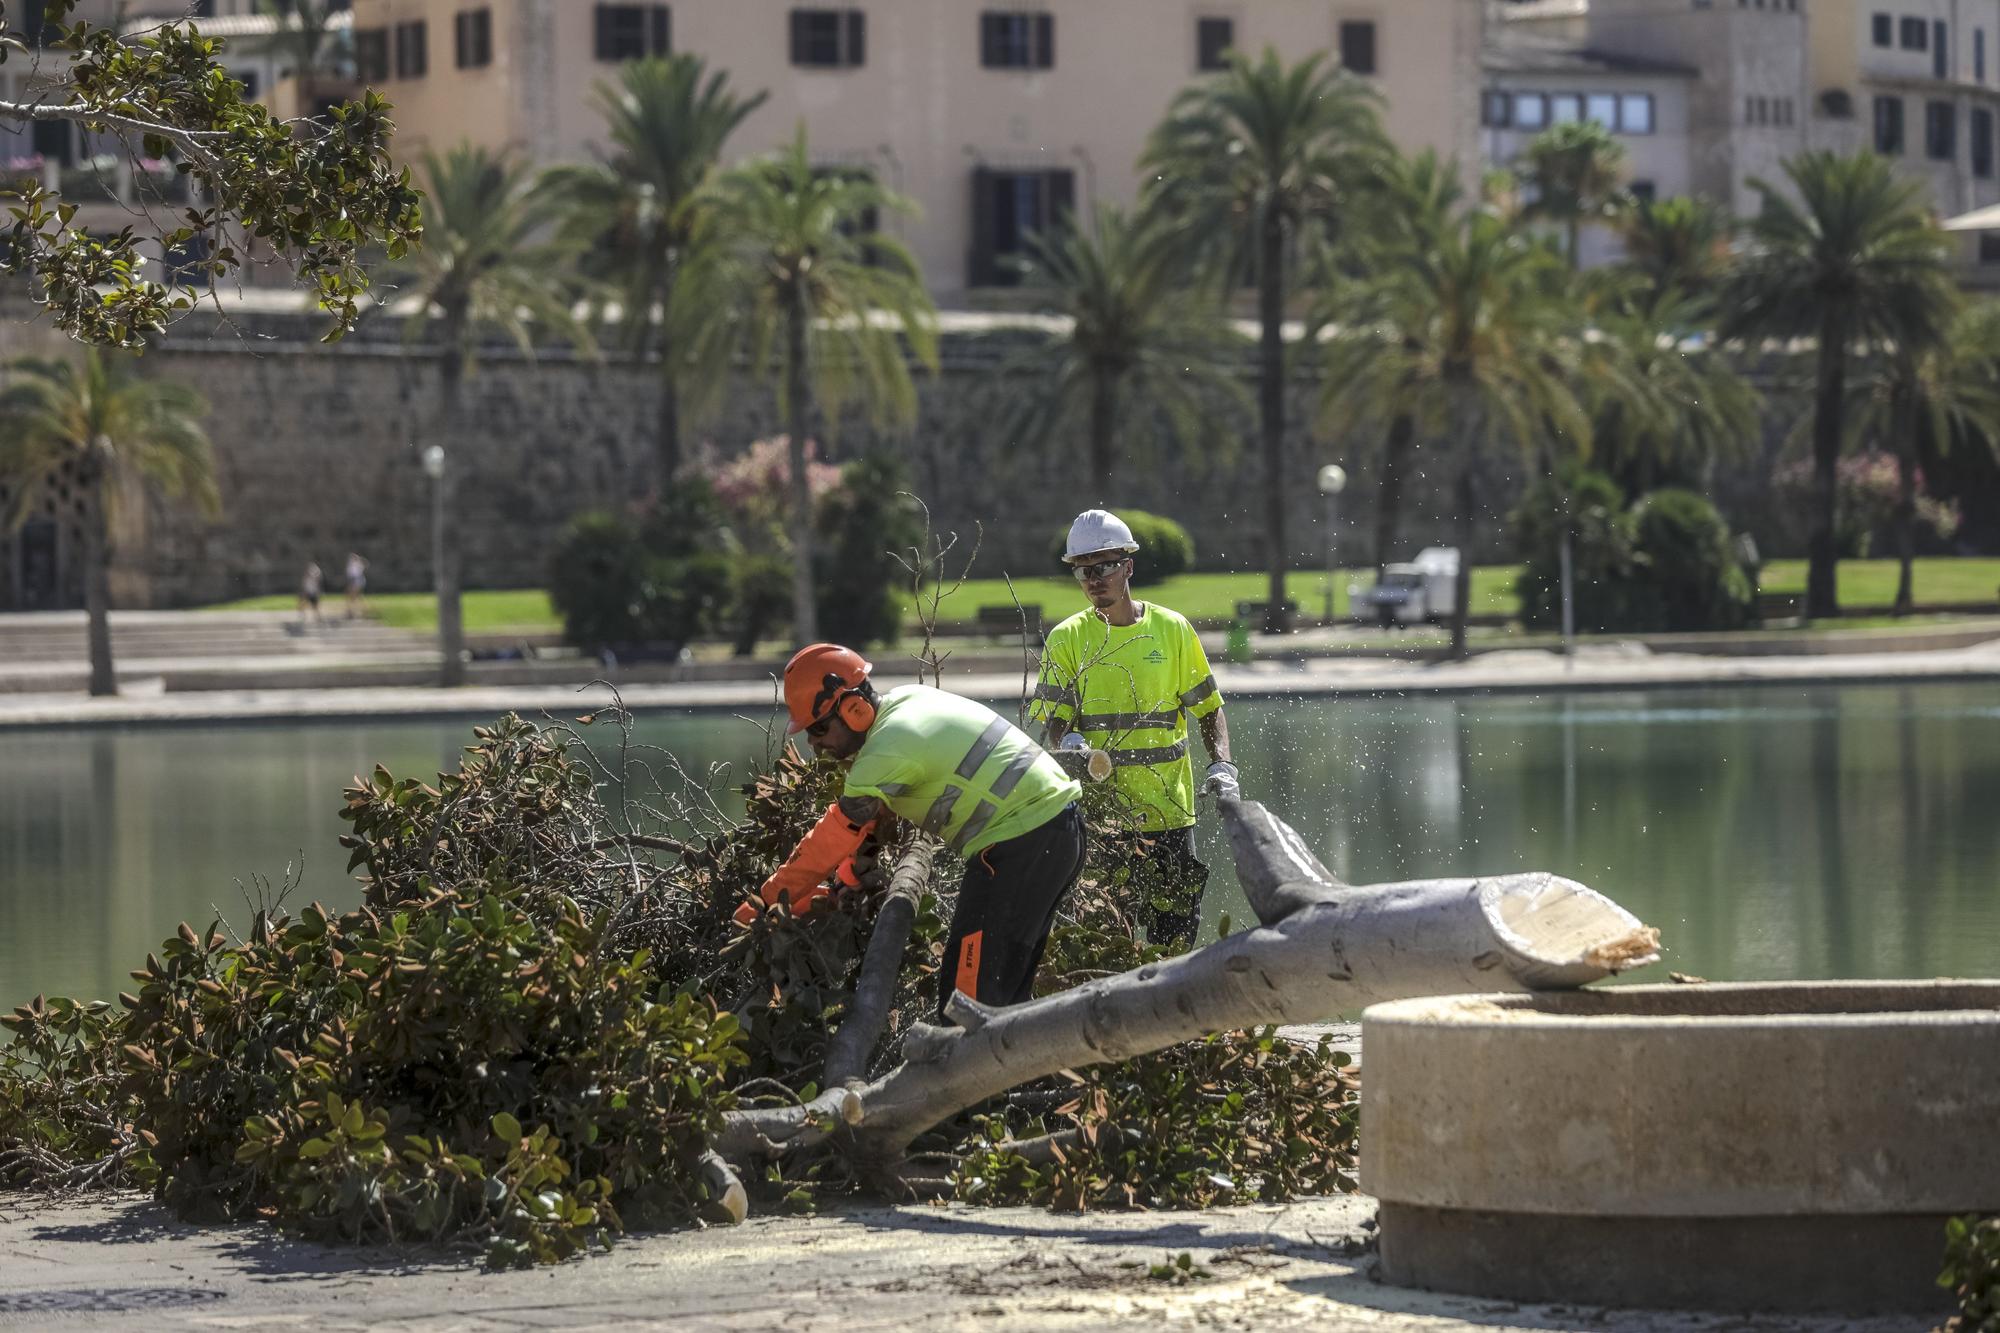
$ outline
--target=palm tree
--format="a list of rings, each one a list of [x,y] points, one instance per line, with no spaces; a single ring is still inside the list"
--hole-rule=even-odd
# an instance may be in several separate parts
[[[549,188],[566,199],[566,228],[578,242],[594,248],[595,268],[618,289],[633,352],[644,356],[650,335],[656,336],[661,372],[656,439],[656,485],[664,489],[680,468],[684,419],[687,389],[719,388],[726,381],[726,367],[695,354],[724,344],[698,335],[713,324],[709,311],[684,298],[682,279],[708,246],[713,197],[709,188],[727,138],[769,98],[763,90],[743,98],[730,89],[726,72],[709,73],[701,58],[686,54],[626,63],[616,84],[597,83],[594,94],[613,149],[602,163],[556,167],[550,173]]]
[[[464,144],[442,155],[427,150],[421,163],[428,190],[424,246],[412,253],[412,272],[402,287],[418,300],[406,329],[412,339],[430,333],[437,349],[441,393],[437,438],[449,439],[460,425],[463,382],[476,365],[480,331],[490,327],[506,333],[524,354],[533,356],[536,323],[555,329],[579,347],[591,349],[590,336],[573,315],[562,285],[568,251],[560,244],[540,239],[554,216],[554,198],[534,184],[528,168],[505,155]],[[459,559],[449,525],[453,474],[438,477],[438,615],[442,663],[440,684],[455,685],[464,681]]]
[[[200,422],[209,409],[199,393],[184,385],[136,376],[127,360],[89,348],[80,364],[25,359],[14,363],[12,380],[0,399],[0,473],[14,485],[15,502],[9,528],[19,528],[45,493],[68,481],[82,492],[83,564],[92,696],[117,694],[108,624],[111,526],[120,481],[152,485],[171,497],[190,497],[209,515],[219,511],[210,444]]]
[[[2000,449],[2000,302],[1987,300],[1960,309],[1940,338],[1920,345],[1906,342],[1892,346],[1861,380],[1855,422],[1858,435],[1887,445],[1898,462],[1899,492],[1895,515],[1899,577],[1893,615],[1909,615],[1913,607],[1913,571],[1916,519],[1916,475],[1921,455],[1944,456],[1960,440],[1980,442],[1990,449]]]
[[[1669,288],[1658,291],[1642,289],[1621,293],[1599,307],[1586,306],[1599,337],[1594,345],[1616,356],[1619,373],[1589,380],[1593,421],[1593,466],[1611,476],[1625,493],[1635,498],[1667,484],[1707,489],[1715,462],[1742,456],[1761,429],[1761,396],[1710,340],[1689,335],[1709,323],[1710,303]]]
[[[1717,290],[1727,270],[1733,224],[1724,207],[1710,200],[1681,195],[1661,200],[1638,202],[1623,214],[1621,230],[1625,249],[1625,267],[1644,281],[1655,297],[1671,289],[1693,299],[1709,298]]]
[[[330,66],[343,44],[344,34],[333,26],[333,16],[350,6],[335,0],[258,0],[257,7],[260,12],[276,19],[279,26],[277,42],[292,61],[291,73],[304,80]]]
[[[1300,253],[1310,232],[1335,227],[1388,150],[1379,115],[1379,97],[1360,80],[1312,55],[1288,68],[1269,47],[1258,61],[1232,54],[1227,69],[1182,91],[1153,135],[1140,165],[1151,180],[1149,202],[1180,225],[1182,235],[1212,272],[1234,279],[1252,275],[1258,287],[1260,444],[1264,464],[1270,572],[1266,629],[1285,628],[1287,550],[1285,512],[1291,492],[1284,464],[1286,374],[1283,323],[1286,308],[1288,255]]]
[[[860,401],[882,425],[907,426],[916,418],[916,392],[905,349],[930,370],[937,367],[935,313],[914,257],[900,241],[872,230],[872,220],[890,212],[913,212],[914,205],[865,176],[813,167],[803,125],[790,145],[775,155],[732,172],[721,182],[718,224],[730,247],[716,289],[725,292],[749,347],[752,366],[771,380],[787,427],[792,540],[794,635],[800,646],[817,639],[812,511],[807,468],[807,441],[815,406],[832,426],[845,406]]]
[[[1495,445],[1511,443],[1536,460],[1550,459],[1558,442],[1585,453],[1591,437],[1591,419],[1578,395],[1587,343],[1566,264],[1551,248],[1494,211],[1481,208],[1463,213],[1427,243],[1407,246],[1385,260],[1357,298],[1356,311],[1367,320],[1335,342],[1322,410],[1365,414],[1380,420],[1408,411],[1428,440],[1453,453],[1456,523],[1461,562],[1452,632],[1453,655],[1465,655],[1480,462]]]
[[[1193,283],[1170,230],[1156,218],[1099,204],[1087,226],[1070,223],[1030,237],[1029,281],[1043,284],[1054,313],[1067,318],[1070,328],[1006,362],[1005,373],[1022,375],[1039,390],[1025,399],[1013,435],[1043,439],[1080,416],[1088,420],[1089,474],[1101,501],[1108,503],[1121,440],[1130,435],[1134,407],[1142,403],[1158,414],[1179,444],[1187,445],[1211,433],[1216,401],[1243,396],[1232,367],[1238,346],[1212,294]]]
[[[1753,177],[1762,205],[1748,229],[1752,245],[1725,289],[1723,335],[1734,338],[1815,339],[1814,470],[1806,607],[1808,617],[1836,616],[1835,477],[1846,427],[1848,361],[1856,348],[1921,345],[1939,338],[1952,306],[1944,237],[1919,201],[1920,185],[1900,181],[1886,160],[1866,152],[1848,156],[1813,150],[1786,161],[1783,168],[1797,198]]]
[[[1410,158],[1392,149],[1379,166],[1378,187],[1366,197],[1367,216],[1346,244],[1327,257],[1319,283],[1321,298],[1312,327],[1316,331],[1340,325],[1353,325],[1352,335],[1329,343],[1328,373],[1337,383],[1365,370],[1348,362],[1372,358],[1371,337],[1396,334],[1384,326],[1372,297],[1378,292],[1364,279],[1385,264],[1394,264],[1410,250],[1433,246],[1452,223],[1465,195],[1456,168],[1428,148]],[[1394,395],[1376,404],[1387,413],[1378,480],[1372,501],[1375,516],[1374,561],[1379,575],[1391,561],[1398,535],[1402,493],[1417,439],[1414,401],[1406,395]],[[1371,419],[1367,424],[1379,428],[1383,421]]]
[[[1564,230],[1566,255],[1572,268],[1580,266],[1580,233],[1585,222],[1609,220],[1619,215],[1627,199],[1620,183],[1626,150],[1596,121],[1578,121],[1551,127],[1528,144],[1519,176],[1534,196],[1527,208],[1527,215],[1556,223]]]

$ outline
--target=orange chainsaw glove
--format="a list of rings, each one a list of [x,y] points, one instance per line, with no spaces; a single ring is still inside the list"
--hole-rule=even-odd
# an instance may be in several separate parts
[[[788,899],[793,915],[799,915],[829,893],[822,884],[853,856],[874,828],[874,820],[858,825],[849,820],[837,803],[829,808],[807,835],[802,838],[786,862],[775,871],[761,888],[760,897],[765,908],[777,903],[782,895]],[[746,926],[756,919],[760,909],[756,903],[747,902],[738,908],[734,919]]]

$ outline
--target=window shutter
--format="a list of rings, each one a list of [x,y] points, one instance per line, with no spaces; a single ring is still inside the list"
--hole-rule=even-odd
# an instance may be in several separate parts
[[[808,11],[796,8],[790,11],[790,61],[795,66],[802,66],[808,62],[808,43],[807,38],[809,23]]]
[[[1032,65],[1038,68],[1052,68],[1054,64],[1054,16],[1048,13],[1035,14],[1034,27],[1035,38]]]
[[[972,177],[972,205],[971,252],[968,268],[968,285],[975,286],[993,286],[997,279],[994,251],[995,239],[995,215],[997,207],[997,185],[995,173],[983,167],[975,167]]]
[[[858,9],[851,9],[845,13],[846,41],[845,63],[852,67],[860,67],[866,64],[866,14]]]
[[[982,66],[993,67],[999,63],[999,28],[1001,20],[997,15],[987,13],[980,15],[981,57]]]
[[[1047,171],[1044,193],[1046,215],[1042,221],[1044,228],[1071,225],[1075,219],[1075,174],[1072,170],[1060,169]]]
[[[670,9],[665,5],[654,5],[650,15],[650,33],[649,54],[656,56],[664,56],[671,53],[671,32]]]
[[[607,61],[613,59],[610,36],[610,19],[607,6],[599,3],[595,8],[595,58],[600,61]]]
[[[455,67],[463,69],[469,65],[469,25],[470,13],[463,11],[454,14],[454,51]]]

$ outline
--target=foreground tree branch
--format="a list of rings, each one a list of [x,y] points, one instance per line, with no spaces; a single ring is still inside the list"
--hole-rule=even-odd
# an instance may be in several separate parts
[[[932,837],[920,834],[898,860],[877,915],[848,1015],[831,1043],[826,1061],[825,1082],[836,1089],[865,1077],[868,1059],[888,1022],[890,1006],[894,998],[903,957],[914,922],[917,904],[928,884],[938,844]]]
[[[904,1063],[867,1086],[834,1089],[802,1107],[732,1112],[716,1148],[730,1158],[770,1155],[819,1141],[844,1125],[850,1153],[865,1170],[891,1176],[913,1138],[954,1113],[1020,1083],[1085,1065],[1126,1059],[1206,1035],[1264,1025],[1315,1022],[1383,1000],[1455,992],[1569,988],[1657,959],[1658,933],[1605,897],[1575,882],[1545,873],[1421,881],[1357,888],[1340,885],[1312,856],[1296,833],[1255,802],[1221,802],[1242,882],[1263,925],[1186,955],[1011,1008],[989,1009],[958,996],[948,1011],[957,1028],[918,1025],[904,1039]]]
[[[329,341],[352,329],[370,283],[363,259],[376,246],[393,261],[421,239],[420,195],[387,151],[393,130],[386,101],[372,91],[316,120],[275,121],[264,106],[247,100],[220,60],[222,46],[189,23],[165,23],[134,42],[121,39],[114,27],[65,22],[75,0],[45,0],[40,7],[49,62],[45,96],[0,102],[0,123],[76,122],[91,130],[120,136],[127,157],[181,157],[180,169],[200,185],[199,203],[185,209],[160,206],[155,239],[117,223],[95,230],[78,224],[75,205],[33,179],[0,182],[0,274],[28,274],[37,300],[65,333],[84,342],[135,348],[195,305],[194,297],[144,275],[148,264],[176,251],[212,279],[224,279],[251,260],[251,246],[287,265],[332,317]],[[10,5],[0,0],[0,64],[30,55],[26,43],[9,26]]]

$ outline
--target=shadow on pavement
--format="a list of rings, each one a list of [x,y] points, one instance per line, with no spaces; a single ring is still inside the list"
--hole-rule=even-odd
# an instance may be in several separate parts
[[[478,1251],[474,1247],[410,1246],[340,1246],[299,1239],[263,1223],[205,1223],[181,1221],[159,1203],[135,1200],[99,1203],[96,1207],[112,1211],[73,1222],[53,1220],[32,1226],[28,1234],[36,1241],[114,1246],[176,1241],[220,1265],[230,1267],[257,1281],[281,1281],[361,1275],[380,1276],[408,1275],[433,1270],[462,1271],[477,1263]]]

